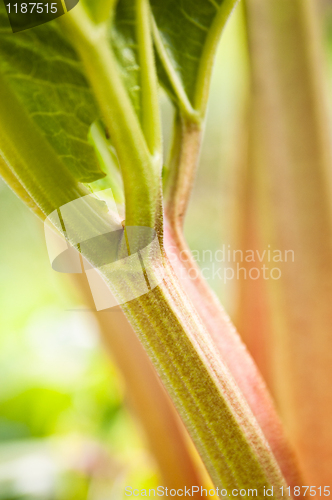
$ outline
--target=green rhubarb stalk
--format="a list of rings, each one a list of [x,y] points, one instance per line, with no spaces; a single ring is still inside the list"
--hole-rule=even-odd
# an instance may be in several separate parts
[[[162,258],[150,257],[150,264],[145,270],[153,280],[163,279],[159,285],[144,295],[125,304],[123,308],[171,396],[194,441],[217,488],[227,488],[229,498],[238,497],[238,488],[257,489],[257,498],[264,498],[264,488],[274,488],[273,498],[287,497],[283,476],[267,441],[249,407],[225,364],[216,352],[215,347],[191,303],[174,275],[161,246]],[[80,58],[118,156],[123,176],[126,202],[126,227],[133,225],[157,228],[160,223],[160,159],[151,153],[158,142],[151,133],[151,125],[146,121],[143,130],[119,74],[118,66],[105,34],[104,25],[94,25],[80,4],[60,20],[68,32]],[[5,140],[1,141],[1,153],[23,187],[46,214],[88,192],[73,179],[9,88],[7,82],[0,80],[0,88],[5,97],[0,106],[0,129]],[[85,217],[77,231],[80,237],[92,228],[106,231],[109,218],[105,205],[90,196],[84,203]],[[105,265],[101,270],[104,278],[120,301],[124,290],[137,293],[136,283],[121,272],[118,281],[114,276],[114,265]],[[108,247],[94,240],[93,246],[81,252],[93,266]],[[145,70],[149,85],[154,85],[151,76],[152,67],[150,63]],[[145,109],[150,109],[155,102],[146,98]],[[149,44],[149,37],[139,42]],[[124,248],[120,245],[115,252]]]
[[[125,305],[124,309],[159,373],[191,435],[217,488],[258,488],[258,498],[264,498],[263,490],[273,485],[275,489],[274,498],[281,497],[281,487],[286,486],[278,466],[260,429],[228,370],[215,354],[214,346],[191,305],[172,273],[166,261],[156,263],[165,274],[164,282],[146,295]],[[6,99],[0,101],[0,126],[5,138],[1,143],[1,153],[24,188],[46,214],[79,196],[86,194],[85,190],[72,179],[42,137],[5,83],[0,81],[1,92],[6,92]],[[108,221],[100,203],[87,203],[87,224],[98,223],[103,229]],[[93,249],[93,255],[84,255],[92,264],[96,254],[104,251],[102,247]],[[115,285],[106,265],[104,275],[110,286]],[[126,287],[134,287],[135,283],[129,281]],[[160,272],[153,267],[150,272]],[[18,150],[14,144],[21,144]],[[107,107],[113,104],[106,103]]]

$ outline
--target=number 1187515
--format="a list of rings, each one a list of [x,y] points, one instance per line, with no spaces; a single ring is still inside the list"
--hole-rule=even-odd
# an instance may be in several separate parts
[[[20,4],[16,3],[12,5],[8,4],[6,5],[9,14],[14,13],[16,14],[21,13],[23,14],[28,13],[34,13],[34,12],[42,14],[43,13],[53,13],[53,14],[57,13],[57,3],[22,3]]]
[[[289,497],[298,496],[330,496],[330,486],[323,486],[325,487],[319,486],[320,487],[312,486],[297,486],[293,487],[288,487],[286,488],[282,487],[280,488],[282,496],[291,496]]]

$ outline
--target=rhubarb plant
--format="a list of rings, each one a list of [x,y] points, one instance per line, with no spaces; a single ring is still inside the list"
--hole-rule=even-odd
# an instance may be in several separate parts
[[[83,256],[86,268],[97,269],[117,300],[149,357],[189,433],[216,487],[226,490],[232,499],[239,489],[257,489],[259,499],[263,498],[267,489],[272,489],[274,498],[289,497],[287,486],[299,486],[303,483],[264,382],[229,319],[200,275],[194,280],[179,278],[188,268],[191,257],[183,236],[183,221],[195,173],[202,137],[215,51],[224,27],[236,4],[236,0],[117,0],[82,0],[70,12],[55,20],[19,33],[12,34],[5,7],[0,5],[0,173],[7,183],[38,216],[52,223]],[[164,87],[175,108],[174,137],[169,159],[165,166],[158,93],[160,85]],[[74,208],[71,231],[64,230],[61,210],[69,204]],[[109,207],[107,194],[111,191],[119,209],[120,218]],[[147,291],[141,294],[142,261]],[[120,264],[130,257],[129,269]],[[188,256],[183,262],[179,256],[183,251]],[[91,234],[105,236],[91,238]]]

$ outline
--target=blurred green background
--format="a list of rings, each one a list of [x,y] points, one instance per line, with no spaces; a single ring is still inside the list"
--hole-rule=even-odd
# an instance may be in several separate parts
[[[152,487],[158,485],[158,475],[153,459],[146,447],[143,434],[138,424],[126,409],[124,389],[120,377],[100,346],[96,321],[92,313],[80,310],[83,306],[68,276],[55,273],[49,263],[41,224],[0,180],[0,381],[0,500],[26,499],[57,500],[96,500],[122,498],[125,484],[133,484],[137,487]],[[232,244],[236,235],[232,229],[236,220],[239,178],[241,171],[241,136],[243,132],[248,81],[248,61],[243,17],[240,8],[229,23],[219,48],[213,80],[202,158],[186,224],[186,234],[192,249],[201,252],[208,249],[213,252],[225,244]],[[232,316],[236,302],[236,290],[216,278],[209,281]],[[329,2],[324,2],[327,28],[326,54],[332,80],[332,52],[328,34],[332,29],[332,9]],[[165,120],[170,116],[169,106],[162,95]],[[213,265],[208,260],[203,266]]]
[[[95,499],[108,498],[118,498],[124,483],[152,484],[156,481],[154,464],[147,452],[139,429],[128,413],[123,403],[124,397],[122,385],[114,369],[98,343],[98,328],[92,313],[81,311],[82,305],[67,276],[55,273],[50,266],[44,241],[42,225],[11,192],[2,182],[0,188],[0,223],[1,227],[0,260],[0,381],[0,499]]]

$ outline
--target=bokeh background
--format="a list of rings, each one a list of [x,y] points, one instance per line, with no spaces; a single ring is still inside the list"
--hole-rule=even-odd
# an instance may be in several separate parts
[[[146,445],[143,431],[126,406],[125,390],[120,375],[100,345],[97,322],[92,312],[87,311],[70,277],[56,273],[51,269],[44,240],[42,225],[0,180],[0,463],[0,500],[98,500],[122,498],[125,484],[134,484],[139,488],[156,486],[159,482],[158,471]],[[205,138],[198,175],[186,223],[186,233],[190,246],[201,254],[205,250],[215,251],[224,244],[233,244],[237,237],[236,222],[241,172],[241,148],[249,81],[248,59],[243,14],[239,8],[228,24],[219,48],[212,83]],[[326,58],[332,96],[332,3],[323,1],[321,10],[324,23]],[[236,283],[224,284],[217,277],[209,282],[232,317],[237,301]],[[172,114],[165,95],[161,94],[166,134]],[[203,266],[212,266],[213,262],[207,259]]]

